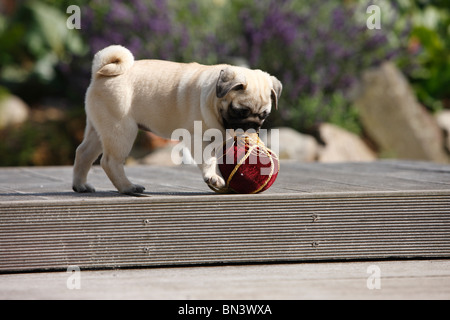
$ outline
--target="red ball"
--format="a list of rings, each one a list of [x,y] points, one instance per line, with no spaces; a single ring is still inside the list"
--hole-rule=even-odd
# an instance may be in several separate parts
[[[223,147],[223,154],[218,157],[220,171],[226,183],[226,191],[231,193],[250,194],[262,192],[268,189],[276,180],[279,170],[279,160],[277,155],[265,146],[256,134],[238,136],[226,142]]]

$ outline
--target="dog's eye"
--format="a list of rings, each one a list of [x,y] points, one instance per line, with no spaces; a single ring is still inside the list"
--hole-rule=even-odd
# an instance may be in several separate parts
[[[232,104],[230,106],[230,115],[235,118],[247,118],[251,113],[250,109],[246,107],[242,107],[244,108],[237,107]]]

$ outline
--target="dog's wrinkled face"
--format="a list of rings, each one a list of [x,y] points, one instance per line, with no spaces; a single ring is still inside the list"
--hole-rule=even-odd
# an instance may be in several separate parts
[[[277,108],[278,100],[282,90],[282,85],[276,78],[266,73],[259,70],[252,70],[236,67],[228,67],[221,71],[216,87],[216,96],[221,99],[220,112],[221,119],[225,129],[241,129],[244,131],[251,129],[258,131],[270,113],[273,104]]]

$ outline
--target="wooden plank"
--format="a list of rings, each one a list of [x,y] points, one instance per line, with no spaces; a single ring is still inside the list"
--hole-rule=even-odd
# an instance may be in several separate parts
[[[244,266],[240,265],[204,267],[124,269],[93,271],[81,269],[79,280],[80,289],[68,289],[67,282],[72,273],[63,272],[6,274],[0,275],[0,299],[151,299],[214,300],[218,299],[229,300],[268,300],[331,299],[439,299],[448,300],[450,296],[450,260],[412,261],[386,261],[285,264],[272,264]],[[367,286],[373,267],[379,271],[379,287],[371,289]],[[176,302],[171,309],[165,309],[166,313],[178,311]],[[179,302],[184,306],[185,302]]]
[[[0,272],[65,269],[69,265],[77,265],[83,268],[106,268],[230,263],[279,262],[402,258],[450,258],[450,186],[445,179],[450,178],[448,166],[402,162],[376,162],[363,164],[283,164],[278,182],[266,193],[255,195],[217,195],[208,190],[201,179],[197,169],[192,167],[163,168],[153,167],[127,167],[131,179],[147,186],[150,190],[142,198],[118,195],[100,168],[95,168],[91,178],[98,186],[99,192],[92,194],[78,194],[70,191],[71,168],[13,168],[0,170],[1,177],[7,177],[0,182]]]
[[[269,196],[256,198],[248,196],[221,197],[215,196],[191,202],[193,197],[179,197],[168,200],[144,198],[111,202],[94,200],[82,202],[17,204],[1,209],[0,271],[13,271],[43,269],[62,269],[72,264],[88,268],[200,264],[240,262],[299,261],[345,259],[432,257],[450,257],[450,196],[432,194],[387,196],[382,194],[364,195],[354,195],[352,199],[326,195],[294,198],[286,197],[281,201]]]

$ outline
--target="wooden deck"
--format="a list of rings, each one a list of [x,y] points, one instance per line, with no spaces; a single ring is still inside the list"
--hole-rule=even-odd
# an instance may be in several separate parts
[[[1,170],[0,199],[0,271],[4,272],[65,269],[69,265],[77,265],[83,268],[98,268],[205,264],[403,258],[450,258],[450,166],[409,162],[376,162],[345,164],[283,164],[278,181],[267,193],[255,195],[218,195],[206,188],[196,167],[128,167],[130,179],[146,186],[149,191],[142,197],[123,196],[116,192],[100,168],[95,168],[90,180],[99,190],[94,194],[77,194],[70,190],[71,167],[42,168],[14,168]]]
[[[448,271],[450,254],[450,166],[420,162],[398,161],[380,161],[371,163],[310,164],[282,163],[278,180],[268,191],[257,195],[218,195],[209,190],[202,180],[198,169],[192,166],[170,167],[126,167],[131,181],[146,186],[146,193],[140,197],[125,196],[117,193],[100,167],[94,167],[89,180],[97,189],[96,194],[78,194],[71,191],[71,167],[21,168],[0,168],[0,274],[0,292],[17,292],[13,296],[31,298],[25,293],[9,287],[8,283],[33,291],[26,282],[52,278],[53,271],[65,271],[69,265],[76,265],[96,284],[94,278],[111,277],[113,273],[126,276],[149,273],[154,280],[165,274],[210,273],[237,270],[232,281],[247,281],[254,298],[271,298],[270,289],[262,296],[257,294],[258,283],[244,277],[251,270],[273,270],[284,274],[273,281],[286,283],[288,274],[297,268],[300,273],[309,268],[344,271],[360,265],[364,274],[362,287],[365,291],[366,265],[372,262],[404,270],[408,276],[414,276],[410,269],[434,265]],[[442,272],[435,278],[431,269],[423,274],[426,284],[437,281],[438,288],[423,291],[426,297],[449,298],[450,272]],[[176,297],[208,297],[207,291],[190,293],[185,286]],[[294,295],[306,297],[294,289],[274,297],[295,299]],[[296,276],[293,281],[307,281],[311,285],[324,279],[314,277],[310,280]],[[49,290],[40,293],[50,299],[59,293],[51,291],[51,280]],[[340,288],[323,297],[339,297]],[[172,266],[168,269],[127,269]],[[331,283],[340,282],[341,276],[331,276]],[[98,291],[83,290],[85,298]],[[246,292],[235,288],[237,299]],[[354,290],[341,297],[359,296]],[[229,297],[223,292],[210,298]],[[161,294],[175,294],[170,287]],[[400,280],[395,286],[399,287],[402,275],[395,274]],[[175,266],[193,266],[189,268],[172,268]],[[197,275],[201,281],[212,281]],[[142,297],[155,297],[148,293]],[[398,297],[392,291],[390,297]],[[419,281],[422,288],[428,287]],[[40,273],[24,274],[31,271]]]

